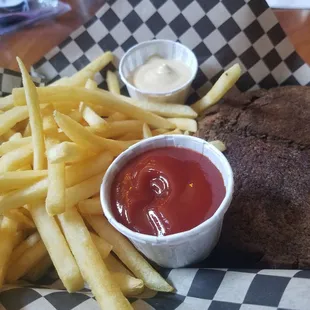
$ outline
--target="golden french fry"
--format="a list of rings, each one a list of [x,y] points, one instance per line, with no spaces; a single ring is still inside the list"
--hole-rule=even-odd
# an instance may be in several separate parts
[[[190,131],[191,132],[196,132],[198,128],[197,129],[197,124],[196,120],[184,118],[169,118],[168,120],[174,124],[176,125],[177,129]]]
[[[31,135],[31,129],[29,121],[28,122],[28,123],[25,128],[23,133],[23,137],[30,137]]]
[[[14,221],[5,217],[4,217],[1,224],[0,231],[1,238],[0,239],[0,251],[1,255],[0,256],[0,288],[2,287],[7,273],[7,269],[10,257],[14,247],[14,240],[16,239],[17,225]]]
[[[36,232],[31,235],[24,241],[15,248],[14,249],[10,258],[9,266],[10,265],[15,264],[18,259],[29,249],[31,248],[37,243],[41,240],[40,236],[38,232]]]
[[[111,93],[116,94],[120,94],[120,87],[118,79],[116,74],[115,73],[108,70],[107,73],[107,81],[108,89]]]
[[[77,210],[73,208],[66,211],[65,213],[58,216],[67,241],[81,271],[85,280],[89,285],[97,301],[102,309],[116,310],[127,309],[132,309],[132,308],[129,302],[123,295],[120,289],[113,279],[102,259],[92,240],[89,232]]]
[[[84,181],[92,177],[98,173],[98,171],[105,171],[113,161],[113,156],[108,152],[104,152],[81,162],[66,167],[65,176],[66,174],[66,187],[71,187]],[[99,187],[98,190],[99,192]]]
[[[35,228],[35,226],[32,220],[26,216],[19,210],[9,210],[11,211],[4,212],[4,216],[13,220],[18,224],[18,228],[25,229],[31,229]]]
[[[30,269],[27,273],[24,278],[29,281],[33,283],[36,282],[46,274],[48,270],[52,267],[53,263],[49,255],[45,255],[43,259],[40,260],[38,264]]]
[[[209,143],[216,147],[219,151],[224,152],[226,150],[226,146],[222,141],[218,140],[213,140],[215,141],[209,141]]]
[[[5,132],[2,136],[3,139],[7,141],[17,132],[12,129],[9,129],[9,130]]]
[[[24,120],[28,118],[28,111],[27,107],[15,107],[0,115],[0,135],[4,134],[19,122]]]
[[[35,85],[34,84],[22,61],[17,57],[17,61],[22,75],[23,84],[25,88],[25,92],[26,102],[28,107],[29,113],[29,121],[31,129],[32,134],[33,154],[33,169],[36,170],[44,169],[46,165],[45,160],[45,145],[44,140],[43,125],[40,108],[40,104]]]
[[[134,133],[130,132],[124,135],[119,137],[118,140],[121,141],[126,141],[139,140],[143,138],[143,137],[142,133]]]
[[[113,279],[118,285],[125,296],[132,296],[140,294],[144,291],[144,284],[142,280],[136,278],[126,274],[122,273],[112,273],[112,277]]]
[[[52,115],[45,115],[43,118],[43,130],[45,134],[53,134],[57,133],[58,127]]]
[[[79,107],[79,111],[81,114],[84,120],[91,126],[97,127],[100,128],[105,128],[106,124],[106,121],[102,118],[94,111],[87,105],[83,102],[82,101]]]
[[[169,135],[182,134],[182,131],[179,129],[175,129],[175,130],[164,133],[164,135]]]
[[[15,282],[22,277],[32,268],[38,264],[41,259],[47,254],[47,251],[45,247],[43,242],[40,240],[30,248],[25,251],[15,262],[14,264],[10,265],[9,264],[8,271],[6,277],[7,282],[9,283],[13,283]]]
[[[128,117],[124,114],[119,112],[115,112],[109,116],[107,120],[108,122],[121,121],[128,120]]]
[[[97,215],[103,215],[103,210],[100,202],[100,198],[98,197],[99,198],[94,198],[83,200],[78,203],[78,208],[80,213],[84,214]]]
[[[67,116],[56,111],[54,116],[56,121],[58,125],[71,140],[81,146],[94,152],[98,152],[104,150],[108,150],[114,154],[112,155],[117,155],[124,151],[128,146],[120,141],[116,141],[99,137],[92,133],[87,129]]]
[[[90,89],[96,90],[98,88],[97,84],[93,79],[89,78],[86,83],[85,88]]]
[[[26,234],[25,231],[18,230],[15,234],[14,236],[13,243],[13,249],[14,249],[26,238]],[[18,229],[18,224],[17,227]]]
[[[168,132],[168,130],[160,128],[161,129],[158,129],[152,130],[152,136],[155,136],[164,134]]]
[[[106,138],[113,138],[130,133],[139,133],[141,136],[143,124],[141,121],[133,120],[126,120],[122,121],[108,122],[103,129],[99,129],[95,127],[89,127],[90,131],[95,133],[100,136]]]
[[[0,109],[3,111],[7,111],[13,108],[14,106],[13,97],[12,95],[8,95],[8,96],[0,98]]]
[[[112,246],[107,242],[103,239],[97,235],[91,232],[90,233],[92,240],[96,247],[102,258],[103,259],[104,259],[108,256],[112,249]]]
[[[241,76],[241,66],[237,63],[233,65],[233,66],[223,73],[213,86],[209,92],[202,98],[197,102],[191,106],[198,114],[202,112],[206,109],[209,108],[218,102],[235,84]]]
[[[81,123],[81,122],[83,119],[83,117],[80,111],[78,110],[72,110],[74,111],[69,111],[71,112],[67,114],[68,116],[74,120],[79,123]]]
[[[98,174],[82,182],[71,187],[66,189],[66,207],[67,211],[68,209],[73,207],[81,201],[85,200],[85,199],[89,198],[98,192],[99,189],[102,182],[103,177],[105,173],[105,169],[104,172],[101,168],[101,173]]]
[[[79,269],[74,258],[58,225],[54,217],[50,217],[47,213],[45,207],[44,202],[38,202],[34,204],[29,208],[40,235],[52,260],[55,267],[59,276],[62,281],[68,292],[73,292],[79,290],[84,286],[84,282]]]
[[[128,97],[124,96],[120,96],[121,99],[130,104],[163,117],[178,118],[190,118],[194,119],[198,116],[197,114],[190,106],[171,103],[160,103],[145,101],[139,101],[135,99]],[[165,128],[167,127],[163,127],[161,128]]]
[[[65,210],[65,163],[60,163],[52,164],[54,163],[48,163],[48,189],[46,201],[46,209],[49,215],[53,216],[59,214],[63,213]]]
[[[23,166],[16,170],[17,171],[27,171],[32,170],[32,166],[30,164],[26,164],[28,165]],[[44,171],[46,170],[41,170]]]
[[[16,133],[12,135],[9,139],[9,141],[13,141],[18,140],[23,138],[21,133],[20,132],[16,132]]]
[[[89,90],[84,88],[74,87],[56,86],[54,87],[39,87],[37,90],[40,100],[47,103],[64,102],[79,100],[94,105],[103,106],[110,110],[123,113],[131,118],[139,120],[146,123],[151,126],[157,128],[174,129],[175,126],[165,119],[157,115],[135,105],[130,104],[124,100],[128,97],[122,97],[118,95],[115,95],[103,90]],[[13,90],[14,101],[19,105],[25,105],[25,96],[23,90],[17,88]]]
[[[33,155],[33,149],[32,145],[29,144],[21,147],[17,149],[11,151],[3,155],[0,159],[0,173],[4,173],[4,172],[16,170],[23,166],[27,165],[31,163],[32,163]]]
[[[143,138],[146,139],[152,137],[152,133],[149,127],[145,122],[143,125]]]
[[[43,170],[37,171],[29,170],[31,171],[14,171],[6,172],[0,175],[0,193],[4,193],[13,190],[25,187],[30,185],[34,183],[47,176],[47,170]]]
[[[0,197],[0,214],[2,214],[6,211],[14,209],[22,206],[29,203],[33,203],[41,199],[45,199],[47,194],[48,186],[48,182],[47,178],[45,178],[31,185],[21,189],[10,192]]]
[[[47,152],[47,156],[49,163],[55,164],[58,163],[72,163],[82,161],[94,155],[94,153],[88,150],[73,142],[65,142],[67,141],[57,144],[50,148]]]
[[[110,253],[104,260],[105,263],[108,269],[111,273],[120,273],[125,274],[131,276],[133,276],[133,274],[123,265],[121,261],[120,261]],[[113,249],[113,246],[112,247]]]
[[[110,52],[106,52],[100,56],[82,69],[76,73],[68,79],[63,79],[59,80],[55,83],[54,83],[53,87],[56,85],[61,85],[80,86],[84,86],[85,84],[88,79],[92,79],[96,73],[100,71],[109,63],[113,60],[113,54]]]
[[[151,266],[142,256],[128,240],[110,225],[108,221],[102,216],[86,216],[87,221],[97,233],[100,236],[109,242],[113,247],[113,251],[128,268],[133,272],[135,276],[143,281],[148,288],[160,291],[164,291],[169,292],[174,290]]]

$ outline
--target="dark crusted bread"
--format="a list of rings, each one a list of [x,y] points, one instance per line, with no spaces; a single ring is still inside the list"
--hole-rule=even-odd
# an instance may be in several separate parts
[[[224,141],[227,147],[225,154],[229,161],[234,172],[235,184],[235,192],[232,204],[225,216],[222,234],[218,245],[210,259],[214,266],[223,267],[238,267],[305,268],[310,267],[310,87],[283,87],[269,90],[261,90],[227,98],[206,114],[199,122],[198,136],[207,140],[214,140],[218,139]]]

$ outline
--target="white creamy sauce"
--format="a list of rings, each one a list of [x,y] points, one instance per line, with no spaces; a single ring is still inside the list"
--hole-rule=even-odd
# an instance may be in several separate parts
[[[132,78],[132,82],[134,86],[143,91],[155,93],[164,92],[170,92],[180,87],[186,83],[191,77],[192,73],[190,68],[179,60],[165,59],[155,56],[149,59],[146,63],[136,69],[133,74]]]

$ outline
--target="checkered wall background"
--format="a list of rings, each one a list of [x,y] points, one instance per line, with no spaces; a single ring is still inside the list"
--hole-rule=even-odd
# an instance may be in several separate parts
[[[40,77],[49,83],[61,77],[71,75],[105,51],[112,50],[118,60],[124,52],[138,42],[158,38],[179,41],[193,50],[198,59],[200,68],[193,84],[193,91],[188,102],[194,101],[206,92],[224,70],[236,62],[240,62],[244,73],[237,85],[241,92],[261,87],[268,88],[275,86],[293,84],[310,85],[310,69],[297,54],[271,11],[264,0],[121,0],[113,0],[104,5],[89,22],[75,31],[61,44],[50,52],[33,67],[40,83]],[[310,271],[292,270],[230,270],[185,268],[173,270],[160,270],[176,288],[176,294],[159,293],[153,298],[131,298],[134,309],[145,310],[153,309],[182,310],[202,309],[219,310],[236,310],[310,309]],[[0,294],[0,309],[11,310],[54,310],[92,310],[100,309],[88,291],[72,294],[62,291],[54,277],[48,276],[39,285],[24,287],[7,287]],[[20,74],[7,70],[0,70],[0,95],[7,95],[13,87],[21,86]],[[96,77],[101,87],[105,87],[105,71]],[[117,59],[114,65],[119,64]]]

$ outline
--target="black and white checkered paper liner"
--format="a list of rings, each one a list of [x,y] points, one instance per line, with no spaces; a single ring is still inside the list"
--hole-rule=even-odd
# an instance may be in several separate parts
[[[215,269],[201,269],[185,268],[183,269],[164,270],[168,280],[176,289],[176,293],[158,293],[150,299],[131,298],[130,300],[134,309],[139,310],[234,310],[280,310],[289,309],[308,310],[310,306],[310,271],[292,270],[237,270]],[[19,287],[4,289],[0,294],[0,309],[13,310],[97,310],[101,309],[87,289],[85,292],[70,294],[65,291],[57,289],[59,283],[55,282],[50,287],[46,286],[41,288]],[[45,285],[52,283],[45,279]]]
[[[193,92],[189,101],[192,102],[205,93],[224,70],[236,62],[240,62],[244,73],[236,85],[241,91],[285,85],[310,85],[310,69],[297,54],[282,29],[274,15],[264,0],[167,0],[118,0],[109,2],[102,7],[90,21],[75,31],[60,45],[52,50],[33,67],[39,78],[34,79],[37,83],[41,82],[40,76],[44,77],[47,83],[64,76],[69,76],[86,65],[104,51],[110,50],[120,59],[124,52],[136,43],[154,38],[169,39],[181,42],[193,50],[198,59],[200,67],[193,86]],[[165,309],[190,310],[194,309],[227,310],[236,310],[310,309],[310,271],[292,270],[236,270],[183,268],[172,270],[162,270],[162,274],[176,287],[176,294],[159,293],[150,299],[131,299],[132,305],[138,310]],[[47,277],[35,287],[6,287],[0,293],[0,310],[54,310],[94,310],[100,308],[88,291],[72,294],[59,289],[59,281],[55,282],[54,278]],[[11,92],[12,88],[21,86],[20,74],[7,70],[0,70],[0,95],[4,96]],[[101,87],[105,87],[105,71],[96,77]]]

